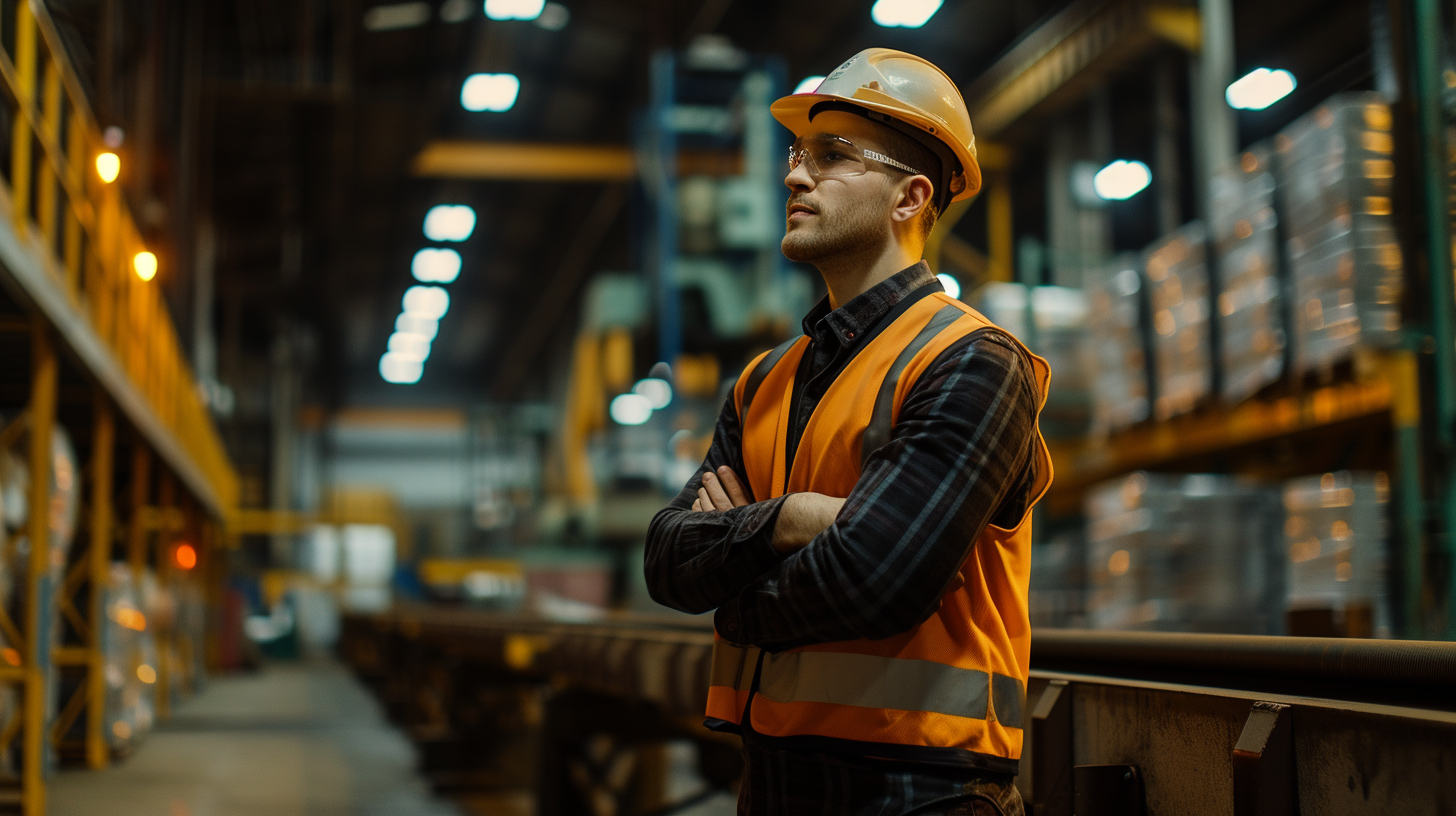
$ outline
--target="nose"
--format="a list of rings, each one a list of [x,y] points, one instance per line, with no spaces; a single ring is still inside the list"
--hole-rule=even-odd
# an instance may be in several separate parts
[[[783,181],[790,191],[795,192],[813,190],[815,183],[807,168],[808,161],[800,163],[797,167],[790,169]]]

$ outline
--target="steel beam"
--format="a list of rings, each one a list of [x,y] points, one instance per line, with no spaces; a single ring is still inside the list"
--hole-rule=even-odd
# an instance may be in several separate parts
[[[25,605],[22,710],[23,723],[22,752],[22,805],[24,816],[43,816],[45,809],[44,768],[47,730],[45,701],[50,668],[48,605],[45,601],[51,593],[49,540],[50,514],[42,510],[51,506],[52,435],[56,417],[58,382],[58,359],[50,331],[41,318],[36,318],[31,338],[32,380],[30,405],[29,462],[29,512],[27,526],[29,549],[24,601]]]
[[[1162,41],[1190,50],[1198,40],[1199,22],[1196,12],[1172,4],[1137,0],[1107,3],[1100,0],[1084,0],[1069,7],[1023,39],[967,89],[966,96],[979,138],[1000,134],[1028,115],[1053,110],[1082,96],[1090,88]]]
[[[102,769],[108,764],[110,751],[106,740],[104,719],[106,690],[103,633],[105,625],[104,590],[109,580],[110,558],[114,521],[113,490],[115,423],[112,406],[104,391],[98,387],[95,395],[93,437],[92,442],[89,550],[87,554],[90,588],[87,615],[90,626],[86,647],[88,667],[85,692],[87,696],[87,717],[85,731],[86,761],[92,769]]]
[[[445,140],[428,143],[413,161],[413,173],[418,176],[479,179],[545,181],[628,181],[636,177],[636,162],[628,146],[560,145],[529,143],[459,141]]]

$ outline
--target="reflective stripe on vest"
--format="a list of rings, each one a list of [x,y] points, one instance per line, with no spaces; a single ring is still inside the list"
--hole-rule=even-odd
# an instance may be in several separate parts
[[[894,399],[900,377],[908,363],[922,350],[927,343],[964,314],[961,310],[948,304],[936,314],[896,358],[878,390],[871,419],[864,432],[861,447],[861,466],[871,454],[889,441],[893,422]]]
[[[716,640],[708,709],[709,717],[742,726],[761,737],[842,740],[845,748],[874,755],[957,763],[1013,774],[1022,748],[1030,643],[1027,596],[1030,567],[1030,510],[1051,482],[1051,458],[1038,432],[1032,440],[1036,474],[1023,515],[1006,529],[989,524],[981,530],[933,614],[911,630],[883,639],[823,643],[770,654]],[[865,460],[890,440],[901,402],[944,351],[980,330],[1000,331],[972,309],[938,292],[914,301],[870,337],[829,386],[804,426],[793,462],[787,462],[788,413],[805,339],[801,337],[759,358],[740,376],[736,392],[743,429],[743,462],[751,493],[761,500],[792,492],[812,491],[843,498],[856,488]],[[1049,375],[1045,362],[1016,344],[1029,371],[1038,412],[1045,401]]]
[[[1025,694],[1021,683],[1017,678],[925,660],[901,659],[872,655],[829,652],[791,652],[766,655],[758,694],[776,702],[813,702],[905,711],[920,711],[981,720],[988,719],[988,700],[998,722],[1008,727],[1021,728]]]

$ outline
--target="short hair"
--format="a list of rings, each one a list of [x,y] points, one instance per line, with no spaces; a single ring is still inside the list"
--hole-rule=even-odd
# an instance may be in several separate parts
[[[877,122],[877,135],[888,156],[913,168],[930,181],[932,190],[925,207],[921,212],[919,222],[922,240],[928,238],[940,214],[936,204],[936,196],[940,191],[935,189],[942,176],[942,163],[938,155],[928,146],[918,140],[895,129]]]

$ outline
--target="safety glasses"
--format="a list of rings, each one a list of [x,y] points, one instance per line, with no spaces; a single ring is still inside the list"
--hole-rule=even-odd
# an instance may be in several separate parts
[[[874,161],[917,176],[920,171],[875,151],[861,148],[845,138],[829,134],[815,134],[798,138],[790,148],[789,167],[791,172],[802,164],[814,179],[858,176],[867,172],[867,161]]]

